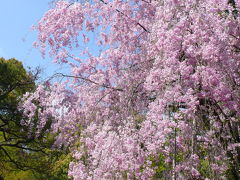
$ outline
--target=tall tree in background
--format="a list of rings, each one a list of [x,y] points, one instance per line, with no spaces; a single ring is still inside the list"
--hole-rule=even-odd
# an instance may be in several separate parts
[[[48,11],[35,27],[39,34],[39,39],[36,45],[44,55],[48,51],[56,63],[69,65],[72,69],[71,74],[55,74],[67,80],[60,83],[48,83],[38,86],[35,92],[25,96],[25,101],[21,107],[28,118],[25,124],[31,131],[38,106],[44,107],[41,111],[37,111],[39,122],[35,129],[39,132],[51,119],[52,127],[52,132],[58,134],[55,141],[55,146],[62,147],[71,147],[71,154],[75,158],[69,166],[69,176],[75,179],[149,179],[153,178],[174,179],[220,179],[226,177],[230,179],[239,179],[240,150],[239,126],[240,114],[240,18],[239,13],[240,1],[216,0],[161,0],[157,1],[137,0],[122,1],[118,0],[95,0],[89,3],[58,1],[54,7]],[[99,46],[92,53],[90,48],[86,48],[92,41],[92,36]],[[93,37],[92,32],[98,34]]]
[[[32,92],[35,88],[35,82],[40,71],[37,68],[35,72],[27,72],[20,61],[13,59],[5,60],[4,58],[0,58],[0,177],[7,179],[28,179],[68,179],[64,177],[64,173],[59,171],[64,170],[64,165],[67,164],[67,155],[59,151],[52,151],[49,149],[52,144],[52,135],[46,135],[46,134],[36,137],[34,131],[29,132],[27,128],[20,123],[25,120],[24,119],[22,112],[18,110],[19,103],[26,92]],[[36,115],[33,124],[37,124],[38,120]],[[52,166],[58,166],[60,163],[63,167],[61,168]],[[44,132],[48,129],[46,126]],[[53,170],[55,174],[51,174]]]
[[[1,164],[1,170],[3,170],[4,162],[10,162],[15,164],[18,168],[22,168],[18,161],[13,158],[11,153],[20,153],[24,150],[30,150],[31,148],[26,146],[28,142],[32,141],[32,139],[27,137],[26,131],[22,131],[20,123],[22,119],[22,115],[18,110],[18,104],[22,97],[27,91],[31,91],[35,88],[35,84],[33,75],[27,73],[23,67],[21,62],[13,59],[6,60],[2,58],[0,60],[0,142]],[[18,149],[14,152],[9,152],[7,148],[11,148],[14,147]]]

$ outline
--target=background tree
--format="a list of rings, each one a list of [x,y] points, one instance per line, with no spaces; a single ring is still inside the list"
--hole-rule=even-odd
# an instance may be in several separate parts
[[[52,174],[53,166],[58,164],[61,159],[63,162],[66,155],[59,151],[50,150],[53,140],[53,135],[43,135],[36,137],[34,130],[30,133],[26,127],[21,125],[21,121],[25,121],[21,111],[18,110],[19,103],[26,92],[32,92],[35,88],[35,82],[40,71],[37,68],[36,72],[27,72],[20,61],[13,59],[5,60],[4,58],[0,58],[0,128],[0,175],[6,179],[62,179],[67,179],[62,172],[57,172],[55,169],[55,174]],[[37,124],[38,120],[36,117],[33,122]],[[45,130],[49,127],[45,127]]]
[[[5,161],[14,163],[18,168],[22,168],[20,164],[13,157],[13,153],[20,153],[25,150],[32,149],[26,145],[33,140],[27,137],[25,132],[20,128],[22,128],[20,122],[22,119],[21,113],[18,110],[18,104],[21,99],[22,95],[28,91],[32,91],[35,87],[35,81],[34,83],[35,77],[32,75],[27,73],[23,67],[21,62],[14,59],[6,60],[2,58],[0,60],[0,88],[1,92],[0,99],[0,136],[1,134],[0,145],[1,159],[2,164]],[[8,148],[12,149],[12,146],[18,150],[10,152]]]

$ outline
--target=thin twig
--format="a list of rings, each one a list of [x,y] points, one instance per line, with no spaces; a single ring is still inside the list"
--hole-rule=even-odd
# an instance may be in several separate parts
[[[137,25],[139,25],[145,32],[150,33],[150,31],[146,29],[143,25],[136,21],[135,21]],[[125,16],[129,18],[129,17],[122,12],[118,9],[115,9],[116,11]],[[107,3],[103,0],[99,0],[106,5],[109,4]],[[111,7],[112,7],[112,6],[111,5]]]
[[[111,89],[117,91],[122,91],[120,92],[125,91],[123,89],[119,88],[115,88],[105,84],[99,84],[99,83],[84,77],[80,76],[66,75],[62,73],[57,73],[53,76],[59,76],[57,75],[64,77],[76,78],[81,79],[88,82],[98,85],[102,87]]]

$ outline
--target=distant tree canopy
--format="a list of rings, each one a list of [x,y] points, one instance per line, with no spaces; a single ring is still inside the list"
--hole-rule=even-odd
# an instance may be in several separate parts
[[[21,124],[24,120],[21,111],[18,110],[19,103],[21,99],[26,92],[32,92],[35,88],[35,81],[39,73],[38,69],[34,72],[27,72],[24,68],[21,62],[15,59],[11,59],[7,60],[3,58],[0,58],[0,179],[19,179],[57,179],[51,173],[51,171],[55,171],[55,175],[59,176],[59,179],[64,178],[62,169],[65,168],[63,164],[68,156],[60,151],[56,151],[50,150],[53,140],[53,135],[45,136],[39,136],[37,137],[31,134],[26,127]],[[62,166],[58,167],[60,155],[62,159],[61,159]],[[38,120],[36,117],[35,124],[37,124]]]
[[[35,77],[31,74],[27,73],[22,64],[22,63],[14,59],[6,60],[2,58],[0,60],[0,144],[1,162],[0,166],[4,166],[3,164],[6,162],[11,162],[15,164],[17,168],[23,168],[17,161],[17,160],[13,158],[13,152],[9,152],[9,148],[13,147],[19,150],[14,153],[21,153],[19,152],[26,148],[26,144],[32,140],[26,137],[26,133],[21,129],[21,125],[20,123],[22,118],[21,114],[18,110],[18,104],[23,94],[34,89],[35,85],[34,81]]]

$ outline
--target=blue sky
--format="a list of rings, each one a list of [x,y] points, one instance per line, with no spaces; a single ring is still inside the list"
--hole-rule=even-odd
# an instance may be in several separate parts
[[[0,0],[0,57],[3,57],[7,59],[11,58],[15,58],[23,62],[24,66],[26,67],[28,66],[33,68],[39,66],[44,69],[42,76],[41,74],[42,79],[46,78],[56,72],[61,70],[61,68],[55,64],[53,64],[49,58],[43,59],[40,54],[38,50],[32,47],[32,43],[37,40],[37,33],[31,30],[31,26],[37,23],[37,22],[49,8],[49,4],[50,0]]]

